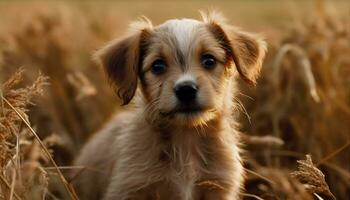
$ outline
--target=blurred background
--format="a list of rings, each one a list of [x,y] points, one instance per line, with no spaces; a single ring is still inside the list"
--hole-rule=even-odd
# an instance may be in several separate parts
[[[110,40],[123,34],[131,21],[145,14],[155,25],[172,18],[199,18],[198,9],[215,9],[221,11],[230,23],[252,32],[263,33],[268,43],[268,53],[257,87],[253,88],[240,84],[241,92],[236,100],[239,106],[241,129],[245,146],[245,165],[247,169],[247,180],[241,196],[245,199],[350,199],[350,1],[289,0],[187,1],[35,1],[26,1],[0,1],[0,81],[1,85],[0,118],[0,199],[70,199],[74,195],[69,183],[75,179],[66,175],[73,169],[72,161],[88,138],[106,122],[112,113],[125,108],[119,107],[120,103],[101,70],[91,59],[92,52]],[[53,159],[58,166],[53,165]]]

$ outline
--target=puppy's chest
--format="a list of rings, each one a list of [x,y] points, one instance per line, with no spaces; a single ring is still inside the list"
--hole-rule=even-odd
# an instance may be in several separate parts
[[[166,169],[166,175],[172,180],[176,180],[182,182],[196,182],[201,176],[205,171],[208,171],[208,164],[209,156],[206,152],[207,148],[204,144],[204,140],[197,135],[197,133],[182,131],[184,132],[178,133],[162,140],[162,147],[160,157],[162,163]]]
[[[178,195],[176,199],[191,200],[196,199],[200,183],[209,179],[208,174],[214,175],[217,172],[211,170],[212,162],[214,160],[212,156],[215,156],[215,151],[209,138],[199,136],[197,132],[184,132],[174,134],[167,138],[163,138],[162,145],[161,161],[164,168],[163,175],[172,188],[175,193],[174,195]]]

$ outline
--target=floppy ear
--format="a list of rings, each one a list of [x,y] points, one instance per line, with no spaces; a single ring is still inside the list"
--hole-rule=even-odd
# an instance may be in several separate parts
[[[131,34],[121,39],[116,40],[112,41],[108,44],[96,52],[94,55],[95,60],[101,65],[102,65],[107,75],[111,82],[115,84],[117,91],[118,97],[122,99],[124,105],[128,104],[132,99],[135,94],[137,87],[138,77],[140,70],[142,62],[141,60],[143,52],[143,47],[147,36],[149,32],[148,29],[142,29]]]
[[[238,72],[243,80],[252,85],[255,85],[262,65],[263,60],[267,51],[265,42],[260,36],[244,32],[232,26],[226,24],[222,16],[218,13],[205,13],[201,12],[204,22],[208,24],[210,30],[225,50],[227,55],[227,61],[233,61],[236,67]]]
[[[242,79],[250,84],[255,85],[260,72],[265,55],[267,50],[265,41],[259,36],[237,30],[233,28],[229,28],[226,32],[228,36],[232,50],[232,58]]]

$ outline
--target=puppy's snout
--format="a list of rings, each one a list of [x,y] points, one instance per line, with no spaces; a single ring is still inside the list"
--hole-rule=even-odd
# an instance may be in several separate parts
[[[188,103],[196,99],[197,95],[198,88],[196,84],[194,82],[190,81],[186,81],[181,83],[180,83],[175,86],[174,90],[177,97],[182,103]]]

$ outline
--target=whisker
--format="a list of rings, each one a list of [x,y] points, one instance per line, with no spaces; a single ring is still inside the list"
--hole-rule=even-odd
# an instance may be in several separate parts
[[[239,99],[235,98],[234,99],[237,103],[237,104],[243,113],[247,118],[249,122],[249,124],[253,124],[251,122],[251,118],[243,104]]]

